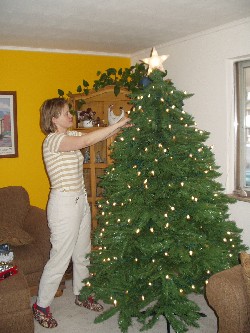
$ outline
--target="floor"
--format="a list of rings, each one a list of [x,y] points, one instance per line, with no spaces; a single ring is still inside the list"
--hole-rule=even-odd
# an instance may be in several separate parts
[[[117,320],[117,316],[114,316],[107,320],[99,324],[94,324],[94,319],[98,314],[92,311],[79,307],[74,304],[74,296],[72,292],[72,280],[66,280],[66,288],[62,296],[55,298],[51,306],[51,310],[58,323],[58,327],[53,329],[53,333],[119,333],[121,332],[118,326]],[[200,328],[190,328],[188,333],[217,333],[217,320],[211,308],[207,304],[203,296],[201,295],[191,295],[191,299],[195,301],[200,307],[202,313],[206,314],[206,317],[202,317],[199,321]],[[152,329],[144,332],[151,333],[167,333],[167,328],[166,321],[162,316]],[[135,320],[132,326],[129,328],[128,333],[136,333],[140,332],[140,326]],[[44,333],[48,331],[36,322],[35,322],[35,333]],[[35,300],[34,296],[31,300],[32,304]],[[110,306],[103,304],[105,309]],[[174,332],[171,328],[171,333],[175,333]]]

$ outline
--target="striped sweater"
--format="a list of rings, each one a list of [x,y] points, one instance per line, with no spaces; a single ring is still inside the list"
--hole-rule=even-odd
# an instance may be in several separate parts
[[[43,143],[43,154],[44,162],[46,167],[47,173],[49,177],[51,189],[57,189],[61,191],[72,191],[76,192],[84,190],[85,191],[83,175],[83,156],[80,150],[71,151],[65,152],[59,152],[59,147],[62,140],[66,135],[75,136],[81,136],[82,134],[76,131],[68,131],[67,134],[61,133],[50,133],[45,139]]]

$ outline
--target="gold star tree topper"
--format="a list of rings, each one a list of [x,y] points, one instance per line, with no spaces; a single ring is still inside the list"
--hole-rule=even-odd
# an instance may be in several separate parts
[[[154,46],[152,50],[151,57],[149,58],[145,58],[141,61],[149,65],[148,72],[149,75],[151,73],[153,69],[158,69],[164,72],[165,70],[163,66],[163,62],[167,59],[169,55],[165,55],[159,56],[157,51],[156,50]]]

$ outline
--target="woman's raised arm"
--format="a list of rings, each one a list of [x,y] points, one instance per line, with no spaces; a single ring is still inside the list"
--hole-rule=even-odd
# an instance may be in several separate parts
[[[131,126],[127,123],[130,121],[130,118],[124,117],[118,122],[114,124],[107,127],[99,128],[99,129],[92,132],[87,133],[81,136],[65,136],[61,142],[59,149],[60,152],[78,150],[104,140],[119,132],[120,128],[127,127]]]

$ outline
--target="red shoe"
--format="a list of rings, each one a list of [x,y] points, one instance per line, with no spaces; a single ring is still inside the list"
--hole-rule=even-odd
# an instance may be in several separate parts
[[[38,307],[36,303],[34,303],[32,307],[34,319],[38,321],[40,325],[46,328],[53,328],[58,326],[58,324],[57,322],[50,312],[50,307],[47,307],[46,309],[46,313],[45,313],[38,309]]]
[[[103,306],[94,300],[94,298],[90,296],[87,300],[80,301],[79,298],[79,296],[76,296],[75,304],[79,306],[87,308],[87,309],[99,312],[103,310]]]

